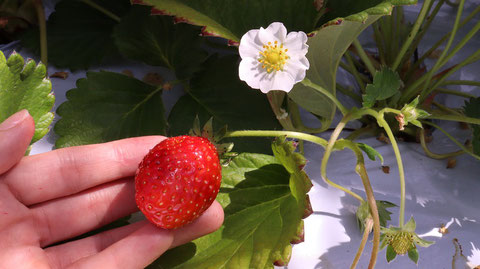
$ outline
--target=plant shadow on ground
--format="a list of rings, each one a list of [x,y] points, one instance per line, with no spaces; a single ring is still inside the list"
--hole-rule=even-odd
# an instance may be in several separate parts
[[[398,256],[395,260],[388,264],[385,258],[385,249],[380,251],[378,256],[376,268],[451,268],[452,258],[455,253],[455,247],[452,242],[453,238],[458,238],[459,242],[464,245],[464,255],[469,256],[473,252],[467,247],[470,247],[470,242],[478,246],[480,242],[472,242],[472,240],[478,240],[478,232],[480,232],[480,223],[466,217],[463,211],[459,207],[450,205],[447,206],[444,201],[423,201],[414,196],[410,199],[407,199],[407,206],[406,219],[411,216],[410,212],[415,212],[415,219],[417,223],[417,228],[416,232],[427,240],[434,241],[436,243],[428,248],[419,248],[420,259],[417,266],[405,256]],[[352,198],[345,196],[340,199],[343,206],[340,210],[339,215],[321,212],[316,212],[313,214],[329,217],[333,217],[339,219],[342,226],[349,241],[340,243],[339,245],[328,248],[327,252],[318,257],[320,261],[315,267],[315,269],[326,269],[349,268],[358,248],[362,236],[357,224],[356,218],[351,209],[356,203]],[[367,268],[372,250],[372,234],[370,236],[357,268]],[[398,208],[393,208],[392,220],[387,224],[397,226]],[[450,223],[449,232],[443,235],[439,233],[439,228]],[[386,200],[390,197],[375,192],[376,200]]]

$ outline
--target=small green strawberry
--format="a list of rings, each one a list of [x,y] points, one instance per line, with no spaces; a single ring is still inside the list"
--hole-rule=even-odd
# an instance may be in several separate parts
[[[200,216],[214,201],[219,190],[221,181],[221,166],[216,148],[207,138],[194,136],[179,136],[163,140],[148,153],[140,164],[135,177],[135,197],[138,208],[142,211],[146,218],[159,227],[167,229],[177,228],[191,222]]]

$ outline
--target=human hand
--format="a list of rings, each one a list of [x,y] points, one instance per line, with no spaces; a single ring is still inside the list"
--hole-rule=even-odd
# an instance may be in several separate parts
[[[54,246],[51,245],[101,227],[117,219],[138,211],[134,198],[134,182],[132,178],[139,163],[148,150],[161,141],[162,137],[155,136],[126,139],[103,144],[66,148],[27,157],[23,156],[31,140],[34,130],[34,121],[25,110],[15,114],[0,125],[0,268],[143,268],[152,262],[168,249],[185,243],[218,229],[223,221],[223,211],[220,205],[216,202],[199,218],[192,223],[176,230],[165,230],[156,227],[145,220],[88,237]]]

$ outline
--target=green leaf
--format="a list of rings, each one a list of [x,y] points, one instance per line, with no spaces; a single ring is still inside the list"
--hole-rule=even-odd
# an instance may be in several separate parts
[[[300,0],[296,1],[286,0],[279,0],[275,1],[267,0],[246,0],[242,1],[208,0],[144,0],[134,2],[142,2],[154,6],[157,12],[177,17],[181,21],[185,21],[196,25],[205,26],[203,33],[207,35],[219,36],[237,42],[239,42],[243,34],[252,29],[259,29],[261,26],[266,27],[271,23],[276,21],[281,22],[286,26],[289,31],[300,31],[309,32],[315,30],[315,23],[317,12],[311,0]]]
[[[389,220],[391,220],[391,216],[392,212],[388,211],[387,208],[396,207],[397,205],[387,201],[376,201],[379,214],[380,224],[382,227],[386,227]]]
[[[472,98],[467,102],[465,104],[464,109],[465,115],[469,117],[474,118],[480,119],[480,97],[476,97],[478,98]],[[473,130],[473,140],[472,138],[473,151],[475,154],[480,155],[480,126],[478,125],[474,125],[472,124],[471,126]]]
[[[378,213],[379,213],[380,226],[385,227],[386,227],[388,221],[391,220],[391,216],[392,212],[388,211],[387,208],[393,207],[397,206],[396,205],[387,201],[376,201]],[[367,201],[363,201],[358,208],[356,213],[357,221],[361,231],[364,231],[365,227],[365,222],[368,218],[372,218],[371,216],[369,207]]]
[[[55,101],[55,97],[51,91],[52,87],[50,80],[46,78],[46,67],[41,63],[36,65],[35,61],[29,59],[25,65],[23,57],[15,52],[11,54],[7,60],[0,50],[0,123],[13,114],[26,108],[35,121],[35,131],[31,143],[36,142],[48,133],[50,125],[54,117],[51,111]]]
[[[418,264],[419,254],[417,248],[413,248],[408,251],[408,256],[410,259],[411,260],[416,264]]]
[[[79,0],[70,0],[68,1],[60,1],[55,7],[55,11],[50,16],[47,22],[47,31],[48,53],[49,62],[61,68],[70,68],[71,70],[86,69],[93,65],[101,63],[106,57],[112,57],[116,55],[117,50],[112,37],[111,37],[114,27],[119,22]],[[125,0],[95,0],[95,3],[112,13],[116,16],[121,17],[127,12],[130,6],[129,1]],[[26,33],[22,39],[22,44],[38,55],[40,54],[39,41],[39,31],[36,29]]]
[[[225,220],[223,225],[218,231],[196,240],[191,243],[169,251],[153,264],[150,268],[273,268],[273,262],[287,265],[291,251],[290,241],[296,238],[299,231],[298,227],[303,225],[302,218],[305,208],[305,199],[298,199],[292,194],[291,185],[295,185],[297,181],[295,173],[291,174],[282,166],[277,158],[268,155],[245,153],[236,157],[222,172],[222,186],[217,199],[225,209]],[[279,158],[287,163],[296,162],[283,155]],[[274,147],[288,148],[288,146],[275,145]],[[307,198],[304,192],[302,198]],[[301,180],[297,183],[303,184]],[[296,186],[297,190],[302,189]],[[291,156],[292,152],[287,155]]]
[[[372,23],[377,20],[380,16],[370,16],[364,23],[349,21],[344,21],[338,25],[331,25],[321,28],[315,32],[315,35],[308,40],[309,50],[307,54],[307,59],[309,60],[310,66],[306,73],[306,78],[327,90],[335,95],[336,81],[336,73],[342,56],[353,41],[360,33]],[[298,82],[289,94],[289,97],[293,99],[296,103],[314,114],[323,118],[322,129],[328,129],[335,113],[335,105],[321,93]]]
[[[198,71],[200,64],[206,59],[207,53],[201,47],[203,39],[200,36],[200,28],[188,24],[182,23],[174,25],[172,17],[162,16],[151,16],[149,7],[134,6],[117,27],[114,32],[115,43],[122,54],[131,59],[141,61],[150,65],[167,67],[176,73],[177,78],[182,79],[188,78],[196,71]]]
[[[392,4],[395,5],[409,5],[416,4],[418,0],[389,0],[385,1],[379,0],[364,0],[360,1],[356,0],[344,0],[340,1],[326,1],[326,9],[329,10],[318,22],[318,27],[333,20],[340,18],[344,18],[348,20],[361,22],[365,22],[369,15],[386,15],[391,13]]]
[[[357,143],[358,147],[367,154],[368,158],[373,161],[375,161],[377,156],[380,161],[383,166],[384,161],[383,156],[377,151],[372,147],[366,144],[362,143]]]
[[[270,107],[266,96],[259,91],[252,89],[238,78],[238,56],[219,57],[214,55],[204,63],[202,71],[195,74],[187,90],[187,94],[180,98],[173,108],[168,118],[170,135],[179,135],[188,133],[194,118],[198,115],[202,123],[206,121],[213,116],[215,130],[227,125],[229,130],[260,129],[269,130],[281,128]],[[269,139],[259,138],[255,139],[249,138],[247,139],[231,139],[235,144],[234,151],[239,152],[243,151],[258,152],[271,152]]]
[[[59,136],[56,142],[56,148],[80,145],[105,142],[123,138],[146,135],[164,135],[166,126],[165,114],[161,94],[161,88],[157,88],[131,77],[117,73],[102,71],[100,72],[87,72],[87,77],[77,81],[77,88],[67,91],[67,101],[60,105],[56,112],[62,117],[56,124],[54,130]]]
[[[388,263],[389,263],[396,258],[397,254],[396,253],[391,245],[388,245],[387,247],[386,254],[386,258]]]
[[[399,90],[403,83],[398,73],[394,71],[387,67],[384,67],[381,71],[377,71],[373,79],[373,84],[368,84],[366,88],[366,93],[363,97],[363,106],[369,108],[374,106],[376,101],[380,100],[384,100],[396,94]]]

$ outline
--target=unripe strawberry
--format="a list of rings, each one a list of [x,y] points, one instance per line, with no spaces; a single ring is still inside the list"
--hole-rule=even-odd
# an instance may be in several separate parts
[[[219,190],[221,181],[221,167],[215,146],[207,138],[191,136],[179,136],[166,139],[155,146],[144,158],[140,164],[135,177],[135,197],[138,208],[142,211],[146,218],[159,227],[169,229],[177,228],[191,222],[200,216],[213,202]]]

